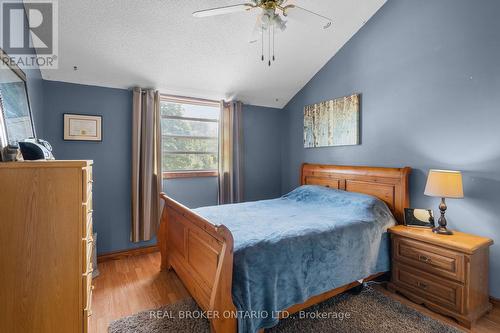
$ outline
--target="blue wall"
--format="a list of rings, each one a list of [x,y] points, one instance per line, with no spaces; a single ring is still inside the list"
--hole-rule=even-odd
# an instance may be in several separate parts
[[[281,193],[281,154],[282,122],[283,111],[279,109],[245,105],[243,108],[243,120],[242,124],[243,128],[244,142],[243,170],[244,174],[244,201],[252,201],[279,197]]]
[[[409,166],[415,168],[411,177],[411,206],[416,207],[431,207],[437,210],[438,200],[423,195],[428,168],[457,169],[463,171],[465,200],[449,200],[448,220],[451,228],[493,238],[496,243],[491,249],[490,264],[490,287],[492,296],[500,297],[500,167],[500,132],[498,128],[500,121],[500,19],[500,2],[495,0],[472,1],[468,0],[442,0],[438,1],[390,0],[375,15],[314,77],[285,107],[286,128],[283,142],[282,191],[287,191],[297,185],[301,162],[311,162],[352,165]],[[303,149],[303,107],[308,104],[350,94],[354,92],[362,93],[362,144],[357,146]]]
[[[54,150],[54,154],[57,159],[89,159],[94,160],[94,201],[94,229],[98,234],[97,246],[98,253],[103,253],[147,245],[151,243],[130,243],[131,219],[131,143],[132,109],[132,92],[127,90],[115,89],[50,81],[43,81],[44,105],[43,119],[44,131],[44,138],[52,144]],[[76,142],[63,140],[63,113],[71,113],[97,115],[103,115],[103,142]]]

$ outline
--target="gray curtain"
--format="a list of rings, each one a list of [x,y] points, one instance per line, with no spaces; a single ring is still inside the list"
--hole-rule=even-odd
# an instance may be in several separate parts
[[[133,93],[132,157],[132,224],[131,241],[136,242],[149,240],[156,235],[157,229],[159,225],[160,215],[160,201],[159,194],[161,190],[162,176],[161,171],[160,146],[161,142],[160,131],[160,99],[159,92],[154,90],[143,90],[139,88],[134,88]]]
[[[243,165],[242,161],[243,155],[242,114],[242,103],[237,101],[227,102],[223,101],[221,111],[219,141],[219,204],[235,203],[243,201]]]

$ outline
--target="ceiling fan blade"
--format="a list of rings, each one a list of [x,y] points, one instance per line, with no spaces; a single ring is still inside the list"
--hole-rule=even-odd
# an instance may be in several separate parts
[[[323,29],[329,29],[334,21],[330,18],[325,16],[296,5],[288,5],[283,8],[283,13],[285,17],[294,20],[298,20],[304,23],[318,23],[322,25]]]
[[[199,18],[212,16],[228,14],[237,12],[241,12],[255,7],[255,5],[250,3],[246,3],[244,4],[240,4],[221,7],[214,8],[203,10],[193,12],[192,16]]]

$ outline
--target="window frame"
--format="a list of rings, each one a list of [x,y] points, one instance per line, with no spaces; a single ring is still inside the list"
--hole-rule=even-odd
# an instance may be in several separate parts
[[[222,108],[222,102],[213,100],[194,98],[160,94],[160,103],[164,102],[168,103],[187,104]],[[192,178],[205,177],[218,177],[219,173],[218,169],[209,169],[205,170],[188,170],[162,171],[162,175],[164,179]],[[180,117],[178,116],[164,116],[160,114],[160,119],[179,119],[191,121],[195,121],[217,123],[219,129],[217,138],[216,138],[218,146],[220,141],[220,117],[218,120],[206,118]],[[216,139],[212,137],[197,136],[167,135],[161,134],[161,143],[164,137],[187,137],[195,139]],[[220,154],[219,149],[215,152],[204,152],[202,153],[217,154],[217,165],[220,161]],[[173,153],[163,150],[163,146],[160,142],[161,148],[161,157],[165,153]],[[185,152],[183,153],[200,154],[203,152]],[[179,154],[179,151],[174,153]]]

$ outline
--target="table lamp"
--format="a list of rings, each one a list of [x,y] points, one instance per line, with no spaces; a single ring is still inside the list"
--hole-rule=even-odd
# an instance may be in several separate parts
[[[463,198],[462,174],[458,171],[442,170],[437,170],[431,169],[429,172],[424,194],[429,196],[442,198],[439,207],[441,215],[438,221],[439,226],[433,228],[433,232],[439,234],[450,235],[453,233],[446,228],[447,222],[445,216],[445,212],[447,208],[445,198]]]

